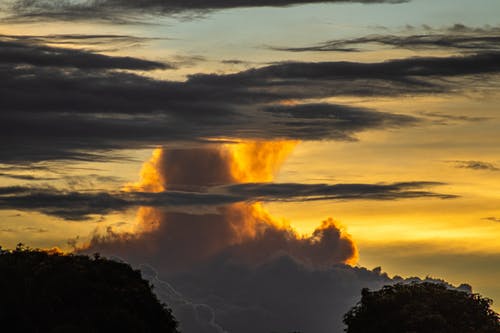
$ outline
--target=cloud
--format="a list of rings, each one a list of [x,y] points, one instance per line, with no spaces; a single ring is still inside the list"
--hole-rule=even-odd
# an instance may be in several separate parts
[[[371,128],[376,128],[387,129],[415,125],[420,121],[416,118],[404,115],[387,113],[383,116],[379,113],[373,110],[325,103],[318,103],[314,104],[305,104],[291,106],[281,105],[266,107],[264,111],[273,116],[275,124],[285,125],[287,126],[276,126],[274,132],[279,136],[281,133],[283,137],[290,137],[287,132],[292,131],[302,134],[296,139],[307,140],[314,140],[326,138],[341,140],[352,140],[356,132]],[[331,124],[331,126],[325,126],[325,124]]]
[[[359,267],[354,267],[341,263],[353,258],[355,247],[353,242],[343,230],[332,220],[327,220],[310,235],[299,235],[291,229],[273,225],[268,218],[256,218],[248,213],[256,212],[249,206],[225,206],[215,214],[195,215],[183,213],[157,212],[149,218],[157,217],[161,222],[155,230],[138,235],[115,234],[111,228],[106,235],[96,236],[84,251],[88,253],[98,252],[109,256],[116,255],[141,268],[147,263],[146,276],[155,286],[155,291],[160,298],[172,307],[176,318],[180,320],[182,330],[187,333],[276,331],[281,332],[303,331],[316,332],[341,332],[341,317],[359,298],[361,288],[367,287],[376,289],[388,283],[403,282],[401,278],[391,279],[378,268],[372,271]]]
[[[383,184],[336,184],[332,185],[326,184],[296,184],[292,183],[286,184],[273,183],[267,184],[250,183],[242,184],[237,184],[227,187],[230,193],[237,194],[251,200],[265,201],[286,200],[294,201],[301,200],[341,200],[352,199],[375,200],[394,200],[406,198],[429,197],[441,198],[445,199],[455,197],[451,195],[441,194],[420,190],[429,186],[444,185],[443,183],[429,182],[407,182],[405,183]]]
[[[374,45],[381,45],[396,48],[402,48],[416,50],[456,50],[464,52],[472,52],[485,51],[496,52],[500,51],[500,27],[473,28],[457,24],[449,28],[437,30],[428,27],[419,34],[406,35],[373,35],[350,39],[332,40],[309,46],[299,47],[271,47],[269,48],[277,51],[300,52],[362,52],[367,46]]]
[[[500,217],[496,217],[490,216],[492,217],[486,217],[481,219],[493,222],[499,222],[500,224]]]
[[[23,193],[25,193],[27,189],[25,187],[19,186],[3,186],[5,187],[0,187],[0,195],[13,195]]]
[[[258,80],[264,80],[261,84],[267,86],[272,86],[271,79],[319,80],[337,80],[358,79],[398,81],[402,84],[406,84],[415,88],[426,83],[425,77],[451,77],[487,73],[498,73],[500,67],[497,62],[500,56],[498,52],[480,52],[470,55],[439,57],[413,57],[402,59],[396,59],[379,62],[367,63],[362,63],[342,61],[336,62],[319,62],[315,63],[297,62],[280,63],[256,69],[252,69],[235,74],[214,76],[215,75],[191,75],[191,80],[196,83],[205,83],[209,82],[221,84],[239,83],[254,86],[258,84]],[[388,91],[381,95],[394,94],[394,91]],[[415,77],[415,81],[410,80]]]
[[[135,70],[172,69],[174,66],[164,63],[129,57],[110,56],[82,50],[57,47],[52,47],[33,42],[33,38],[19,37],[0,35],[0,63],[3,66],[21,66],[25,65],[43,67],[74,68],[86,70],[90,69],[95,70],[124,69]]]
[[[428,118],[434,123],[440,125],[448,125],[449,123],[464,122],[475,122],[486,121],[492,118],[486,117],[475,116],[457,115],[447,114],[436,112],[419,112],[419,114]]]
[[[182,331],[187,333],[254,332],[332,332],[339,333],[343,331],[342,315],[360,299],[361,288],[378,289],[387,284],[420,282],[424,281],[443,284],[450,288],[455,288],[442,280],[429,278],[424,280],[414,277],[404,279],[397,276],[391,278],[378,267],[372,270],[364,268],[338,264],[321,269],[304,266],[289,256],[283,255],[268,260],[262,264],[252,267],[229,260],[223,256],[215,258],[186,272],[171,274],[160,273],[149,264],[137,264],[146,279],[155,286],[155,292],[161,300],[169,304],[180,323]],[[468,285],[461,285],[459,289],[468,292],[472,292]],[[247,324],[251,318],[252,325]]]
[[[309,235],[300,235],[290,226],[276,224],[270,216],[263,215],[259,217],[255,216],[255,207],[248,205],[228,205],[218,208],[216,213],[199,215],[161,211],[150,211],[149,222],[156,218],[161,221],[153,231],[136,234],[119,234],[108,228],[106,234],[96,235],[83,251],[88,253],[99,252],[106,255],[118,255],[133,263],[148,262],[163,274],[170,274],[190,270],[196,265],[202,265],[216,257],[223,256],[228,260],[250,266],[256,266],[271,258],[285,254],[292,257],[299,262],[309,267],[325,267],[338,263],[353,262],[357,260],[357,250],[351,238],[332,220],[326,220]]]
[[[387,275],[361,268],[357,268],[344,265],[334,265],[324,269],[313,269],[302,265],[288,256],[280,256],[255,267],[249,267],[241,264],[229,262],[221,258],[188,272],[174,276],[163,277],[181,294],[197,303],[205,304],[213,310],[215,322],[227,332],[318,332],[342,332],[341,320],[343,313],[355,304],[363,287],[378,288],[392,281]],[[252,325],[244,325],[251,317]],[[185,321],[181,316],[181,328]],[[177,308],[174,304],[174,314]],[[187,333],[194,332],[186,329]]]
[[[200,148],[157,149],[143,166],[139,182],[127,185],[121,195],[130,197],[130,202],[142,206],[138,211],[135,231],[121,234],[109,227],[104,234],[98,233],[79,250],[88,253],[98,252],[108,256],[117,256],[136,266],[145,268],[145,275],[155,284],[158,295],[173,308],[175,316],[181,321],[181,328],[185,333],[279,331],[341,332],[341,315],[357,302],[362,287],[377,288],[403,279],[391,279],[379,269],[370,270],[349,266],[355,264],[358,254],[354,241],[342,226],[328,217],[309,234],[300,234],[287,223],[274,218],[260,203],[267,200],[348,199],[394,199],[398,197],[435,196],[425,188],[441,184],[429,182],[413,182],[389,184],[286,184],[260,183],[264,180],[272,181],[274,174],[297,143],[293,141],[245,141],[231,144],[221,143]],[[168,200],[177,198],[185,203],[194,199],[213,204],[211,209],[196,208],[184,211],[163,206]]]
[[[255,202],[278,201],[346,200],[392,200],[414,198],[435,198],[448,199],[456,196],[428,191],[429,187],[444,185],[437,182],[402,182],[390,184],[319,184],[271,183],[275,173],[298,143],[294,141],[244,141],[237,143],[228,144],[222,143],[188,148],[156,149],[150,160],[144,163],[139,182],[126,185],[122,191],[98,191],[92,180],[99,176],[93,175],[66,179],[70,189],[66,190],[46,187],[13,186],[0,188],[0,209],[13,209],[35,211],[69,220],[85,220],[95,216],[142,206],[166,211],[178,208],[201,207],[212,207],[211,213],[215,212],[224,216],[233,214],[258,216],[263,214],[245,210],[246,205],[252,206]],[[221,212],[222,206],[237,205],[238,209]],[[145,219],[162,220],[169,218],[159,218],[153,215],[169,214],[156,212]],[[189,216],[199,215],[188,209]],[[105,181],[116,181],[115,178],[106,177]],[[259,207],[252,207],[258,212]],[[206,212],[201,210],[202,216]]]
[[[184,332],[211,333],[227,333],[216,321],[215,310],[206,304],[199,304],[195,303],[180,293],[169,283],[161,278],[156,270],[148,264],[140,264],[139,267],[143,277],[153,284],[155,293],[160,300],[168,305],[170,309],[173,309],[175,318],[181,322],[182,330]],[[113,257],[114,260],[124,260],[121,258]]]
[[[36,233],[47,233],[49,230],[42,228],[29,227],[25,227],[24,229],[23,227],[23,231],[27,232]]]
[[[37,181],[41,181],[56,180],[57,178],[42,177],[38,177],[31,175],[24,174],[20,174],[6,173],[0,172],[0,177],[4,177],[14,179],[20,180]]]
[[[89,214],[103,214],[126,208],[128,202],[118,196],[114,196],[107,193],[91,193],[69,192],[60,191],[52,188],[45,188],[41,189],[26,187],[14,186],[12,187],[0,187],[0,205],[1,209],[13,209],[29,211],[37,211],[41,213],[66,219],[78,221],[87,219]]]
[[[456,161],[451,161],[451,163],[454,163],[456,168],[461,168],[474,170],[495,171],[499,171],[500,169],[495,165],[491,163],[482,161],[477,161],[473,160],[465,161],[458,160]]]
[[[2,34],[0,37],[4,40],[16,41],[21,42],[37,44],[46,44],[54,46],[59,46],[66,45],[80,47],[85,46],[85,50],[98,48],[100,49],[113,50],[141,46],[146,43],[155,40],[164,40],[167,38],[159,38],[117,34],[59,34],[37,35],[12,35]]]
[[[296,98],[295,87],[289,91],[263,91],[263,87],[254,87],[235,82],[234,88],[227,87],[225,83],[210,82],[200,83],[200,77],[186,82],[159,81],[132,74],[104,71],[57,70],[41,67],[13,67],[5,63],[0,69],[3,79],[0,85],[1,102],[0,125],[3,139],[0,160],[7,162],[31,162],[62,159],[93,160],[114,157],[107,152],[112,149],[145,147],[163,142],[185,140],[198,141],[211,138],[228,137],[318,139],[352,139],[355,132],[376,128],[408,126],[417,122],[416,118],[380,112],[375,110],[338,105],[314,104],[308,106],[284,108],[270,108],[268,103],[278,103],[283,99]],[[304,112],[305,108],[312,110],[310,117]],[[213,75],[214,81],[221,78]]]
[[[204,265],[217,258],[249,267],[258,267],[271,259],[287,255],[306,269],[324,269],[337,264],[354,264],[358,258],[356,246],[350,236],[334,219],[326,218],[310,235],[301,235],[287,223],[274,218],[260,203],[272,200],[302,201],[307,200],[350,200],[359,199],[392,200],[400,198],[434,197],[449,198],[453,196],[437,194],[424,189],[441,184],[428,182],[413,182],[389,184],[292,184],[246,183],[250,181],[272,180],[275,173],[297,143],[288,141],[272,142],[243,142],[229,145],[225,143],[199,148],[165,150],[157,149],[150,160],[144,163],[139,182],[125,186],[124,191],[114,192],[80,191],[15,186],[9,187],[0,187],[0,209],[12,209],[37,212],[73,221],[80,221],[113,212],[138,208],[136,222],[130,232],[118,233],[110,225],[104,234],[96,232],[82,250],[89,253],[98,252],[108,255],[117,255],[135,264],[148,262],[163,275],[190,271],[196,265]],[[75,239],[70,243],[76,247]],[[207,320],[211,323],[212,313]]]
[[[241,65],[247,65],[251,64],[251,62],[235,59],[225,59],[227,60],[223,60],[220,62],[224,64]]]
[[[168,142],[185,141],[198,142],[222,138],[323,140],[354,140],[358,132],[373,129],[383,129],[417,125],[419,120],[415,117],[388,113],[366,108],[314,102],[315,100],[339,96],[390,96],[445,93],[466,89],[469,81],[482,75],[484,84],[500,71],[500,54],[487,52],[463,56],[409,58],[370,63],[346,62],[322,62],[314,63],[298,62],[280,63],[229,74],[201,74],[189,76],[186,81],[164,81],[115,70],[121,68],[150,69],[168,65],[135,58],[106,56],[86,51],[52,47],[31,42],[3,41],[5,46],[0,53],[0,110],[0,134],[2,138],[0,160],[5,163],[26,163],[49,160],[108,160],[117,156],[112,153],[124,148],[143,148]]]
[[[453,195],[437,193],[425,190],[428,186],[444,185],[440,183],[428,182],[411,182],[407,183],[379,184],[311,184],[247,183],[209,187],[198,187],[202,192],[192,191],[196,187],[185,184],[181,187],[190,187],[191,191],[181,191],[169,190],[157,193],[141,192],[109,192],[66,190],[60,190],[52,188],[23,187],[19,186],[0,187],[0,209],[13,209],[31,211],[35,211],[69,220],[79,221],[88,219],[95,215],[100,215],[118,211],[123,211],[141,206],[170,209],[186,207],[215,207],[229,204],[251,202],[286,201],[290,202],[320,200],[395,200],[417,198],[433,198],[448,199],[457,197]]]
[[[139,2],[132,0],[112,0],[86,1],[82,0],[70,2],[63,0],[53,0],[49,1],[43,0],[12,0],[3,5],[4,9],[10,15],[9,20],[22,21],[55,20],[102,20],[120,23],[135,22],[145,15],[170,15],[182,13],[189,15],[204,13],[215,10],[250,7],[282,7],[301,4],[324,3],[363,3],[367,4],[374,3],[403,3],[409,0],[261,0],[257,1],[251,0],[241,0],[237,1],[225,0],[198,0],[194,1],[172,0],[148,0]]]

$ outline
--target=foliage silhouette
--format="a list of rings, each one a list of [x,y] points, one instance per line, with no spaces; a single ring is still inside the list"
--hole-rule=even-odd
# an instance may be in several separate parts
[[[90,332],[145,332],[156,332],[173,333],[177,332],[177,324],[169,309],[156,298],[149,283],[141,277],[140,271],[134,270],[127,264],[105,259],[96,254],[93,258],[81,255],[65,255],[55,251],[48,252],[26,248],[20,243],[14,251],[0,250],[0,322],[3,328],[11,332],[53,333],[60,332],[85,333]]]
[[[344,315],[344,322],[347,326],[344,332],[351,333],[463,333],[500,333],[500,323],[498,314],[490,309],[491,300],[475,294],[448,288],[444,285],[432,283],[414,283],[410,284],[398,284],[384,287],[378,291],[371,291],[363,288],[361,301]]]

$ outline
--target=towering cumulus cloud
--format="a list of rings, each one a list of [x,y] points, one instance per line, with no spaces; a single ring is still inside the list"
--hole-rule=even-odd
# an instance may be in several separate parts
[[[273,217],[257,200],[190,206],[147,206],[139,208],[134,233],[118,234],[109,229],[106,235],[95,236],[85,251],[102,253],[108,256],[117,256],[141,268],[144,275],[154,284],[157,295],[172,308],[185,333],[235,332],[240,333],[269,332],[294,332],[333,333],[342,331],[342,315],[357,302],[362,287],[377,288],[394,281],[379,269],[371,270],[353,266],[357,260],[357,250],[351,238],[330,218],[326,219],[309,235],[300,235],[290,225]],[[127,192],[153,196],[173,191],[179,196],[201,195],[214,189],[241,186],[262,186],[262,182],[269,182],[299,141],[245,141],[237,143],[222,143],[186,148],[156,149],[149,160],[144,163],[139,181],[125,186]]]
[[[339,263],[355,264],[357,252],[353,242],[331,219],[327,219],[310,236],[301,236],[285,222],[275,219],[257,202],[239,202],[205,209],[201,207],[192,208],[188,211],[142,207],[138,212],[136,234],[116,235],[110,231],[107,236],[94,238],[91,246],[105,253],[118,254],[135,262],[149,261],[164,274],[190,269],[193,264],[199,264],[216,256],[225,255],[240,263],[257,265],[277,256],[288,255],[301,263],[313,267],[325,267]],[[152,158],[143,165],[140,182],[127,185],[126,189],[132,191],[159,192],[169,190],[202,193],[209,187],[250,182],[267,182],[272,180],[275,173],[298,142],[292,141],[254,141],[234,144],[219,144],[200,148],[160,149],[154,150]]]

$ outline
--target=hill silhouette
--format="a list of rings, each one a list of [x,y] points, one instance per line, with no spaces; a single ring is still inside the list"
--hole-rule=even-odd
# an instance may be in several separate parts
[[[170,310],[156,298],[149,283],[141,277],[140,271],[134,270],[127,264],[105,259],[96,254],[93,258],[81,255],[65,255],[54,251],[48,252],[26,248],[21,244],[13,251],[0,250],[0,322],[3,328],[8,328],[9,332],[55,333],[60,332],[84,333],[91,332],[154,332],[177,333],[177,323]]]

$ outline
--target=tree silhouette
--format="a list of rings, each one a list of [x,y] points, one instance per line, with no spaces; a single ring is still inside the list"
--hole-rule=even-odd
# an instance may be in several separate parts
[[[450,289],[441,284],[429,283],[415,283],[411,284],[398,284],[384,287],[378,291],[371,291],[363,288],[361,301],[344,315],[344,322],[347,326],[344,332],[351,333],[463,333],[500,333],[500,323],[498,314],[489,308],[493,301],[476,294]]]
[[[160,303],[152,291],[150,284],[141,277],[140,271],[134,270],[127,264],[105,259],[97,255],[92,258],[81,255],[64,255],[60,253],[32,250],[19,244],[14,251],[0,250],[0,325],[9,332],[55,333],[60,332],[86,333],[91,332],[159,332],[172,333],[177,332],[177,324],[170,311],[165,305]]]

